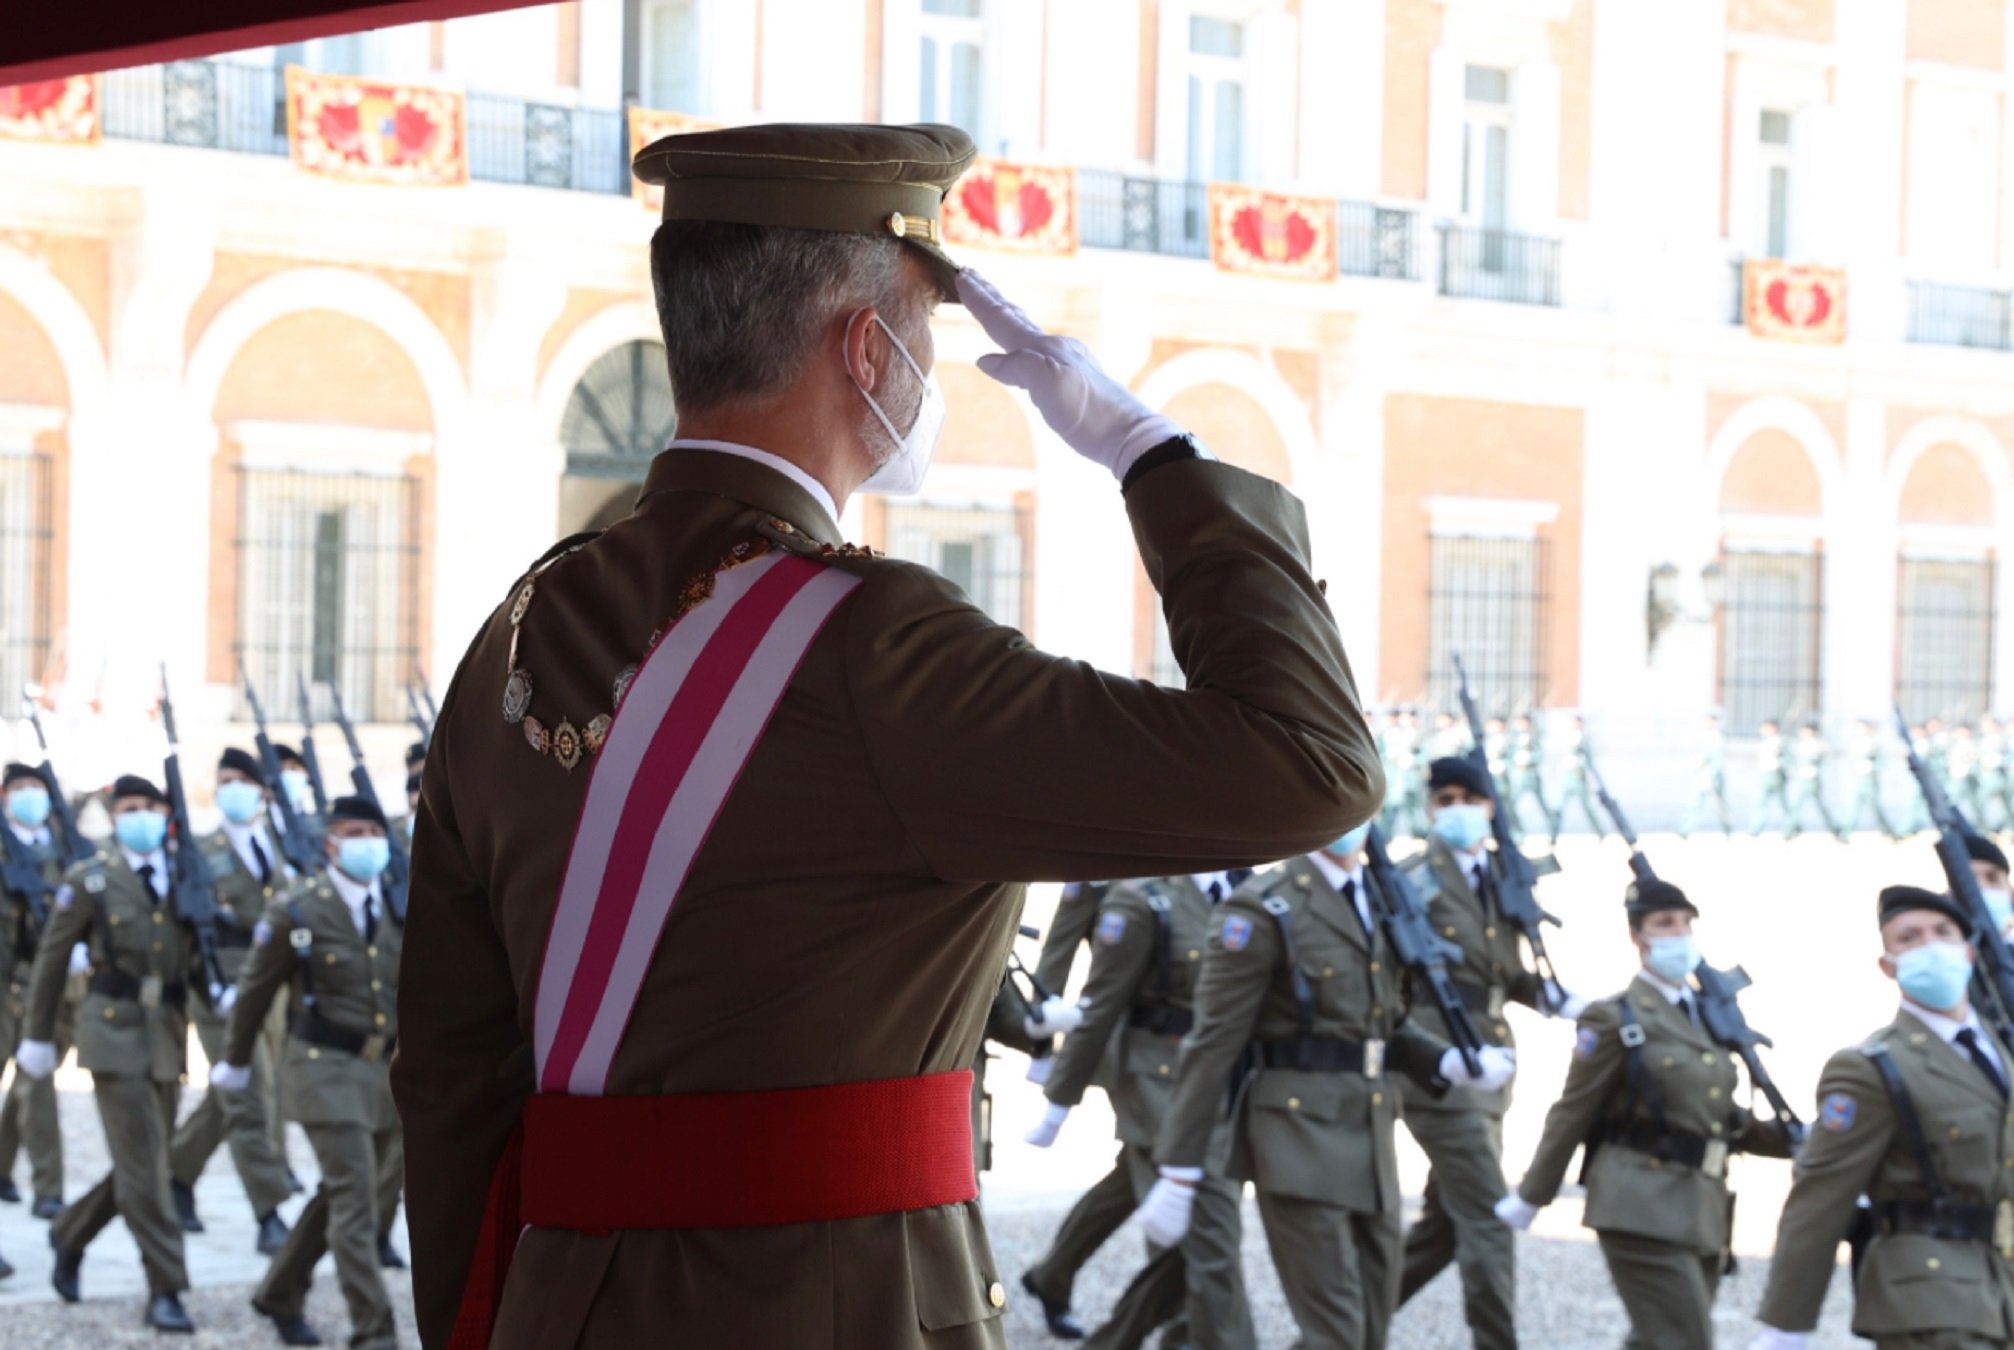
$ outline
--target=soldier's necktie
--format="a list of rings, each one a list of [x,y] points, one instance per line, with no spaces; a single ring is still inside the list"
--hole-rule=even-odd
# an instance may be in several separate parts
[[[1690,998],[1682,995],[1677,1001],[1676,1006],[1696,1027],[1699,1023],[1696,1006]]]
[[[251,845],[258,868],[259,875],[262,885],[270,886],[272,881],[272,862],[256,833],[250,836]]]
[[[146,888],[150,903],[158,904],[161,897],[159,891],[155,885],[155,867],[150,863],[144,863],[137,869],[137,874]]]
[[[2000,1069],[1981,1047],[1974,1029],[1967,1027],[1956,1032],[1955,1041],[1962,1045],[1976,1066],[1990,1081],[2004,1101],[2009,1095],[2009,1084]]]
[[[367,891],[363,903],[363,910],[365,926],[364,933],[367,943],[374,942],[377,923],[374,895]]]
[[[1219,878],[1211,881],[1207,893],[1209,901],[1213,904],[1220,902],[1225,895],[1223,879]]]
[[[1363,907],[1357,903],[1358,888],[1355,878],[1345,879],[1341,892],[1342,897],[1362,926],[1367,937],[1372,935],[1371,926]]]

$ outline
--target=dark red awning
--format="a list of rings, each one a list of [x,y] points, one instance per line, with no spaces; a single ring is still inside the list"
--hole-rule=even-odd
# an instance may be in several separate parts
[[[344,33],[522,7],[549,0],[382,0],[378,3],[358,3],[354,0],[201,0],[197,3],[162,3],[158,0],[57,0],[37,5],[30,0],[6,0],[7,18],[0,22],[0,87],[73,74],[147,64]]]

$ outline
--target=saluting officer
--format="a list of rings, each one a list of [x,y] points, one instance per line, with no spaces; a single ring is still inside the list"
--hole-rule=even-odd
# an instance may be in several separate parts
[[[1512,1235],[1495,1216],[1494,1205],[1506,1192],[1501,1160],[1503,1116],[1508,1106],[1509,1084],[1498,1091],[1440,1094],[1404,1087],[1405,1124],[1431,1162],[1421,1218],[1406,1232],[1400,1302],[1405,1303],[1453,1260],[1461,1274],[1466,1319],[1479,1350],[1497,1350],[1517,1344],[1514,1320],[1515,1256]],[[1475,1016],[1477,1030],[1487,1042],[1509,1050],[1515,1046],[1504,1008],[1511,1002],[1576,1017],[1585,1003],[1570,995],[1559,1009],[1546,1008],[1542,980],[1527,966],[1519,932],[1498,910],[1489,843],[1495,804],[1489,779],[1467,758],[1446,757],[1429,765],[1430,840],[1427,850],[1404,864],[1437,932],[1462,950],[1460,962],[1450,962],[1449,975],[1457,993]],[[1422,1030],[1446,1039],[1447,1030],[1437,1010],[1424,1001],[1413,1010]]]
[[[387,908],[380,878],[390,858],[386,819],[379,807],[362,797],[344,796],[330,802],[325,849],[331,864],[324,874],[299,881],[268,908],[255,933],[221,1063],[212,1070],[212,1087],[237,1096],[250,1086],[260,1031],[276,994],[291,987],[297,1009],[279,1079],[288,1117],[304,1126],[323,1176],[252,1300],[289,1346],[321,1343],[302,1315],[314,1267],[325,1252],[333,1251],[352,1326],[350,1346],[370,1350],[397,1345],[393,1311],[380,1274],[379,1213],[397,1193],[403,1153],[387,1070],[397,1035],[397,979],[403,927]]]
[[[21,1197],[11,1175],[15,1156],[24,1144],[29,1156],[33,1196],[32,1214],[39,1219],[52,1219],[63,1209],[64,1171],[62,1139],[53,1077],[16,1073],[0,1107],[0,1200],[17,1204]],[[0,770],[0,812],[20,848],[31,861],[43,886],[41,907],[45,908],[61,879],[69,847],[51,820],[51,788],[38,769],[17,761]],[[28,986],[43,930],[29,896],[0,884],[0,1045],[9,1056],[21,1038]],[[76,997],[62,998],[52,1039],[59,1064],[74,1043]]]
[[[1253,1182],[1276,1269],[1305,1350],[1373,1350],[1384,1345],[1399,1289],[1402,1207],[1393,1137],[1401,1100],[1389,1072],[1403,1073],[1429,1094],[1443,1094],[1453,1082],[1492,1091],[1510,1080],[1510,1052],[1486,1048],[1480,1078],[1470,1079],[1459,1053],[1408,1017],[1404,972],[1394,961],[1361,851],[1369,827],[1358,827],[1325,848],[1248,881],[1226,902],[1205,956],[1196,992],[1197,1025],[1182,1047],[1173,1095],[1154,1150],[1164,1179],[1160,1202],[1180,1228],[1194,1180],[1221,1165],[1211,1145],[1241,1053],[1254,1042],[1259,1066],[1239,1085],[1232,1115],[1228,1176]]]
[[[1700,1350],[1713,1344],[1712,1304],[1728,1258],[1732,1207],[1725,1166],[1731,1151],[1788,1158],[1794,1141],[1784,1122],[1758,1118],[1733,1102],[1739,1079],[1736,1056],[1717,1044],[1704,1028],[1696,991],[1687,983],[1701,958],[1691,929],[1698,910],[1678,887],[1660,879],[1632,884],[1624,905],[1641,968],[1626,991],[1583,1010],[1565,1088],[1548,1114],[1541,1142],[1518,1190],[1497,1205],[1498,1216],[1520,1231],[1556,1197],[1576,1149],[1586,1148],[1584,1223],[1594,1231],[1633,1328],[1627,1345],[1648,1350]]]
[[[1145,1202],[1159,1177],[1152,1154],[1167,1111],[1182,1039],[1194,1026],[1194,992],[1216,905],[1234,889],[1225,873],[1119,881],[1103,898],[1096,925],[1093,960],[1081,999],[1085,1020],[1064,1043],[1045,1089],[1051,1106],[1028,1142],[1048,1148],[1083,1095],[1115,1037],[1119,1039],[1117,1080],[1110,1089],[1127,1174],[1135,1204]],[[1086,1342],[1091,1347],[1135,1347],[1155,1328],[1187,1313],[1187,1339],[1214,1350],[1256,1345],[1242,1276],[1239,1201],[1242,1188],[1219,1175],[1192,1180],[1195,1217],[1185,1236],[1154,1257],[1123,1293],[1108,1320]]]
[[[124,774],[112,785],[111,808],[116,846],[67,870],[35,963],[17,1066],[33,1076],[48,1076],[55,1066],[54,1032],[74,943],[88,942],[92,975],[79,1018],[77,1046],[80,1065],[91,1072],[113,1171],[55,1219],[50,1232],[55,1255],[52,1283],[64,1301],[77,1302],[84,1249],[117,1213],[140,1248],[150,1293],[145,1322],[158,1330],[189,1332],[195,1329],[178,1296],[188,1285],[181,1232],[170,1198],[168,1146],[186,1061],[191,983],[201,978],[198,942],[174,909],[171,853],[166,846],[170,803],[148,779]],[[211,998],[228,998],[229,990],[213,989]]]
[[[264,1047],[250,1061],[251,1089],[234,1093],[209,1092],[177,1128],[170,1146],[173,1191],[178,1218],[186,1232],[204,1231],[195,1209],[194,1185],[218,1145],[228,1140],[232,1161],[257,1220],[257,1252],[272,1256],[286,1239],[288,1228],[277,1208],[291,1193],[284,1156],[276,1146],[270,1116],[277,1107],[271,1090],[272,1056]],[[227,979],[235,984],[247,962],[253,931],[273,897],[292,875],[268,826],[269,792],[259,761],[241,748],[225,749],[218,764],[216,801],[224,819],[220,830],[199,841],[214,877],[218,903],[216,930],[220,964]],[[199,1003],[193,1018],[206,1058],[213,1065],[223,1057],[229,1014]]]
[[[1820,1076],[1818,1121],[1798,1161],[1792,1188],[1782,1212],[1754,1350],[1801,1350],[1817,1320],[1842,1240],[1855,1228],[1860,1196],[1872,1202],[1857,1267],[1853,1331],[1885,1350],[1984,1350],[2014,1342],[2014,1115],[2008,1108],[2010,1048],[1982,1023],[1967,996],[1974,957],[1966,911],[1952,896],[1896,885],[1880,892],[1881,969],[1900,986],[1901,1005],[1894,1021],[1861,1044],[1835,1053]]]

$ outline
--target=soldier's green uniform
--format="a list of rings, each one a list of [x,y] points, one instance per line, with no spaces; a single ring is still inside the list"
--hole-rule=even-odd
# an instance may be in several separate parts
[[[1856,786],[1854,800],[1844,823],[1850,833],[1871,812],[1878,827],[1892,838],[1903,837],[1891,820],[1883,800],[1882,788],[1888,754],[1885,740],[1873,722],[1862,720],[1856,726],[1848,746],[1852,778]]]
[[[1051,1104],[1076,1107],[1115,1037],[1119,1041],[1116,1079],[1109,1090],[1134,1204],[1143,1201],[1158,1175],[1153,1151],[1168,1106],[1182,1037],[1193,1027],[1194,990],[1215,915],[1213,903],[1195,878],[1175,876],[1116,883],[1103,899],[1094,931],[1093,960],[1083,994],[1085,1020],[1063,1045],[1045,1091]],[[1153,1329],[1179,1316],[1186,1303],[1193,1341],[1216,1350],[1239,1350],[1256,1344],[1242,1277],[1239,1187],[1214,1174],[1199,1184],[1190,1232],[1181,1244],[1150,1264],[1129,1286],[1107,1321],[1087,1342],[1087,1347],[1130,1347],[1139,1345]]]
[[[29,982],[43,931],[33,912],[38,907],[47,910],[63,874],[67,847],[53,822],[32,829],[8,818],[0,826],[11,831],[26,856],[31,859],[44,889],[34,897],[0,886],[0,1064],[21,1040]],[[16,1156],[25,1143],[30,1162],[32,1190],[37,1206],[45,1215],[52,1204],[60,1204],[64,1189],[63,1148],[53,1076],[37,1078],[17,1071],[0,1106],[0,1178],[10,1183]],[[77,981],[66,982],[66,995],[59,1003],[53,1039],[59,1064],[74,1042]],[[14,768],[9,768],[9,786],[13,781]]]
[[[1567,809],[1571,804],[1578,806],[1598,840],[1606,838],[1606,824],[1594,801],[1585,723],[1576,716],[1568,733],[1568,769],[1566,783],[1552,821],[1551,832],[1552,841],[1556,845],[1564,826]]]
[[[1506,792],[1514,824],[1520,834],[1524,832],[1522,805],[1528,799],[1537,803],[1542,826],[1550,829],[1555,813],[1546,799],[1543,780],[1544,756],[1542,741],[1531,716],[1521,714],[1513,723],[1509,739],[1509,771]]]
[[[1815,806],[1826,829],[1844,842],[1848,836],[1833,816],[1824,793],[1823,773],[1828,747],[1815,724],[1805,724],[1794,739],[1789,750],[1791,792],[1785,829],[1785,839],[1795,839],[1802,831],[1802,821],[1807,804]]]
[[[1780,726],[1773,722],[1765,722],[1758,728],[1756,761],[1760,782],[1760,793],[1751,833],[1755,836],[1761,836],[1769,807],[1774,804],[1782,811],[1787,826],[1794,820],[1795,810],[1790,801],[1786,751]]]
[[[1402,1207],[1393,1134],[1402,1101],[1389,1072],[1405,1073],[1425,1091],[1447,1091],[1435,1078],[1446,1044],[1407,1019],[1403,975],[1373,914],[1360,913],[1355,893],[1339,893],[1315,858],[1301,857],[1240,887],[1223,906],[1196,988],[1197,1024],[1182,1046],[1172,1098],[1154,1156],[1165,1167],[1204,1167],[1240,1057],[1256,1041],[1260,1065],[1239,1086],[1231,1114],[1233,1131],[1228,1176],[1254,1182],[1271,1252],[1305,1350],[1381,1348],[1399,1290]]]
[[[351,1321],[353,1348],[397,1345],[393,1313],[381,1276],[378,1256],[379,1214],[396,1194],[403,1151],[387,1073],[397,1033],[397,977],[404,930],[386,912],[381,890],[327,874],[298,882],[269,907],[255,935],[228,1030],[224,1059],[233,1066],[249,1066],[274,997],[290,988],[297,1011],[279,1073],[286,1117],[304,1126],[323,1177],[255,1295],[255,1307],[275,1318],[301,1317],[316,1261],[332,1250]],[[342,885],[360,896],[356,912],[337,886]]]
[[[1694,766],[1694,794],[1678,832],[1682,839],[1688,837],[1705,816],[1706,808],[1711,804],[1719,819],[1724,836],[1731,837],[1734,829],[1732,809],[1727,795],[1725,734],[1717,717],[1708,717]]]

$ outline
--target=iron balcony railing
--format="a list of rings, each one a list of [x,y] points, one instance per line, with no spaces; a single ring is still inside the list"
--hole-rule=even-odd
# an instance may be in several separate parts
[[[2014,313],[2014,292],[1923,282],[1911,282],[1908,286],[1908,341],[2003,350],[2014,348],[2014,331],[2010,331],[2010,316]]]
[[[1552,306],[1561,305],[1560,265],[1561,241],[1455,223],[1438,225],[1441,240],[1439,290],[1442,295]]]

